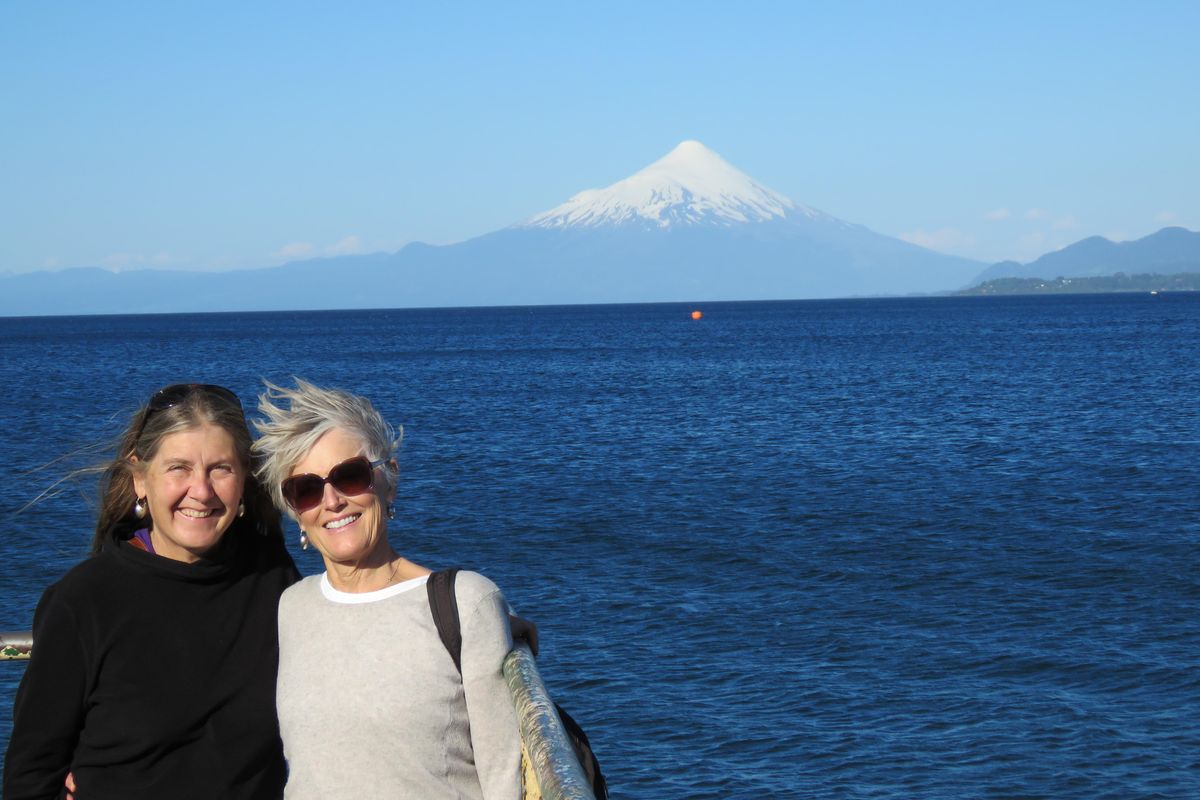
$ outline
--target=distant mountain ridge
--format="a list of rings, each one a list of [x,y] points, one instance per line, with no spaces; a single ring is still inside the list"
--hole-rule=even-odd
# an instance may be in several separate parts
[[[1087,238],[1025,264],[1013,261],[999,262],[989,267],[977,276],[972,286],[1000,278],[1073,278],[1110,276],[1118,272],[1169,274],[1200,272],[1200,234],[1181,227],[1166,227],[1154,233],[1135,241],[1117,242],[1098,236]]]
[[[398,252],[308,260],[272,268],[222,273],[196,273],[147,270],[117,274],[85,270],[25,274],[0,279],[0,315],[323,309],[782,299],[939,293],[964,287],[983,265],[968,259],[945,255],[881,234],[795,202],[744,174],[699,142],[685,141],[654,163],[607,188],[582,191],[556,207],[507,228],[452,245],[409,244]]]

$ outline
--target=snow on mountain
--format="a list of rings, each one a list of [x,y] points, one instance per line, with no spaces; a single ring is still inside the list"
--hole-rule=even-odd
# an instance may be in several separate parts
[[[537,215],[515,227],[530,228],[588,228],[632,224],[662,228],[703,224],[730,225],[783,219],[797,215],[834,222],[840,221],[824,213],[801,205],[755,181],[699,142],[689,140],[681,143],[668,154],[633,175],[606,188],[584,190],[557,207]]]

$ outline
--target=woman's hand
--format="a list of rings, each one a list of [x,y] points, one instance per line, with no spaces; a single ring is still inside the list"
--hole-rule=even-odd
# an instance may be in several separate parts
[[[509,619],[511,634],[514,640],[523,640],[528,644],[533,655],[537,657],[538,651],[538,633],[536,624],[529,620],[510,614]]]
[[[65,787],[67,790],[66,800],[74,800],[74,796],[73,794],[77,788],[74,780],[73,773],[69,772],[68,773],[65,780]]]

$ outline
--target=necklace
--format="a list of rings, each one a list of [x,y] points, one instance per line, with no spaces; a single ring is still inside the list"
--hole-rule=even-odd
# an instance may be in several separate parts
[[[388,579],[382,588],[386,588],[394,584],[397,580],[399,570],[401,563],[401,558],[398,557],[392,561],[392,568]]]
[[[371,585],[374,575],[366,576],[360,572],[350,577],[350,583],[343,589],[341,585],[341,579],[329,581],[335,590],[353,593],[360,592],[380,591],[393,585],[398,579],[402,558],[398,556],[391,563],[391,569],[384,583],[374,588],[360,588]],[[327,580],[332,571],[326,570]]]

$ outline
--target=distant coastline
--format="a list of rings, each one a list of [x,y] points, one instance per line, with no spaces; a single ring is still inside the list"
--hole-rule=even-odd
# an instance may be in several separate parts
[[[1200,272],[1181,273],[1166,275],[1151,273],[1129,275],[1119,271],[1113,275],[1089,277],[1023,278],[1012,277],[992,279],[970,288],[958,291],[954,295],[1071,294],[1127,292],[1163,292],[1200,291]]]

